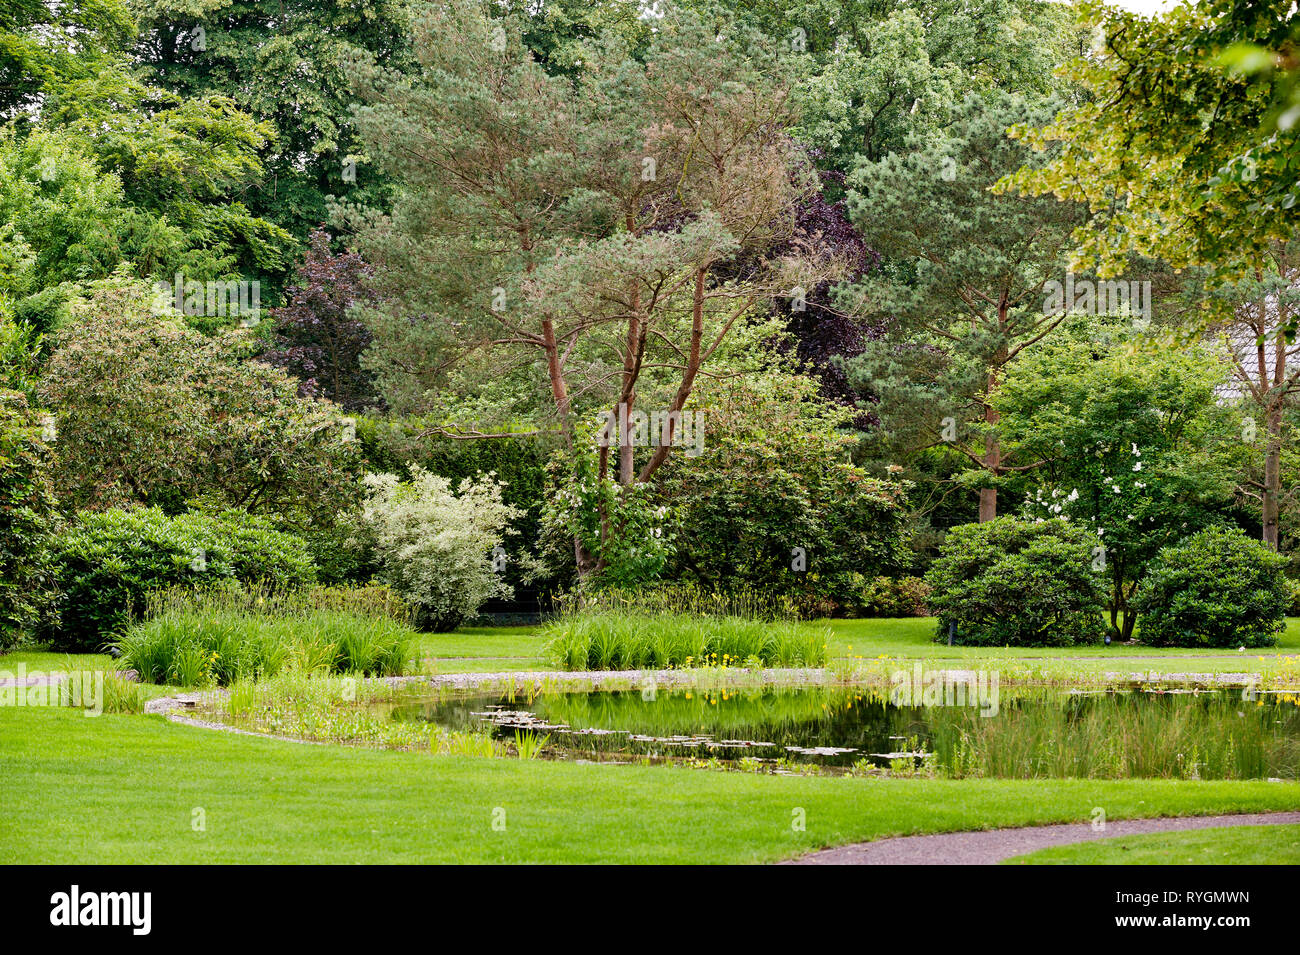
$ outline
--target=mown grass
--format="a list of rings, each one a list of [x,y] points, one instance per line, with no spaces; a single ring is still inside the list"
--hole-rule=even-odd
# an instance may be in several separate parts
[[[807,621],[797,625],[813,631],[829,630],[827,661],[851,664],[879,659],[922,659],[930,665],[968,666],[973,661],[996,661],[1001,666],[1024,662],[1024,667],[1046,669],[1061,673],[1098,674],[1108,671],[1258,672],[1273,667],[1281,656],[1300,653],[1300,618],[1291,618],[1278,646],[1262,651],[1204,650],[1134,646],[1047,648],[951,647],[933,642],[934,620],[930,618]],[[419,654],[434,660],[437,672],[481,672],[544,669],[553,665],[542,649],[552,635],[542,625],[495,628],[463,628],[451,634],[420,634]]]
[[[1300,809],[1300,787],[1292,783],[1052,780],[1048,781],[803,778],[634,766],[600,766],[526,759],[490,759],[299,744],[179,726],[151,716],[105,716],[89,720],[67,710],[0,710],[0,778],[5,779],[5,812],[0,815],[0,863],[306,863],[767,862],[828,846],[895,835],[1087,820],[1094,807],[1103,806],[1109,818]],[[201,832],[191,825],[200,807],[207,823]],[[797,808],[803,810],[806,828],[791,826]],[[505,829],[493,829],[494,810],[502,810]]]
[[[1006,860],[1001,864],[1022,865],[1054,864],[1076,865],[1300,865],[1300,825],[1264,825],[1260,826],[1237,826],[1178,832],[1119,837],[1051,848]]]
[[[1160,649],[1139,646],[1085,647],[1047,649],[1025,648],[951,648],[932,642],[933,619],[925,618],[808,621],[798,626],[815,630],[829,628],[827,662],[838,666],[860,665],[884,658],[891,665],[900,660],[922,659],[930,667],[996,664],[1001,671],[1018,668],[1035,677],[1063,683],[1073,678],[1094,678],[1111,671],[1142,673],[1177,672],[1263,672],[1274,668],[1288,655],[1300,654],[1300,618],[1291,618],[1278,646],[1263,652],[1207,651],[1172,648]],[[439,673],[543,670],[554,666],[542,651],[550,636],[540,624],[519,626],[463,628],[450,634],[417,634],[413,639],[413,655],[428,661],[429,670]],[[104,654],[66,655],[27,645],[0,657],[0,669],[14,669],[19,663],[40,670],[110,667],[115,663]]]

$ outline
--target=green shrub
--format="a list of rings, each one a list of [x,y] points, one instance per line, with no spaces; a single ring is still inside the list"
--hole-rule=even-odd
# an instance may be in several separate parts
[[[96,510],[109,507],[162,506],[172,512],[197,499],[273,517],[283,526],[301,528],[322,525],[354,502],[362,466],[357,442],[349,440],[338,405],[299,395],[300,381],[281,370],[248,359],[249,338],[241,333],[206,335],[186,325],[177,314],[155,315],[156,289],[149,281],[120,274],[86,283],[57,333],[38,388],[43,402],[58,413],[58,455],[53,481],[65,506]]]
[[[1290,595],[1287,613],[1287,616],[1295,616],[1300,615],[1300,581],[1293,577],[1286,577],[1286,585]]]
[[[845,441],[852,414],[819,396],[817,381],[774,371],[757,377],[704,383],[692,400],[707,419],[707,440],[699,456],[672,455],[656,476],[659,503],[667,505],[663,532],[675,545],[663,578],[694,581],[708,591],[725,591],[744,586],[798,598],[809,613],[822,614],[857,601],[861,579],[894,572],[907,560],[907,484],[900,480],[874,478],[852,463]]]
[[[187,686],[228,685],[232,682],[263,679],[290,667],[309,672],[362,673],[383,676],[405,673],[417,636],[411,629],[394,620],[323,610],[311,611],[297,616],[277,617],[248,612],[171,610],[133,626],[118,642],[122,665],[136,669],[144,681]]]
[[[149,590],[183,584],[201,584],[226,580],[265,581],[284,588],[304,587],[314,581],[314,570],[304,544],[298,537],[274,530],[263,520],[234,510],[215,515],[191,513],[172,517],[155,508],[129,510],[112,509],[98,513],[83,512],[55,541],[53,554],[60,587],[58,602],[61,626],[48,628],[42,635],[58,649],[73,651],[97,650],[111,635],[121,633],[142,610]]]
[[[1091,534],[1062,520],[1028,521],[1009,516],[983,523],[953,527],[925,579],[931,588],[929,607],[939,620],[937,639],[947,639],[950,623],[956,623],[956,642],[967,645],[1056,646],[1098,642],[1102,635],[1102,619],[1105,597],[1102,573],[1092,570],[1097,540]]]
[[[931,592],[930,586],[921,578],[908,576],[899,578],[877,577],[863,588],[861,602],[865,616],[888,618],[929,616],[928,602]]]
[[[452,630],[493,596],[510,596],[512,591],[494,567],[493,549],[500,546],[509,521],[519,515],[518,510],[503,503],[500,486],[491,475],[461,481],[453,494],[451,481],[412,465],[410,482],[389,474],[366,476],[368,496],[355,522],[358,546],[373,554],[380,580],[392,587],[412,608],[414,622],[420,629],[439,632]]]
[[[1272,646],[1285,628],[1285,616],[1293,595],[1282,572],[1288,561],[1236,528],[1211,527],[1159,552],[1132,603],[1141,616],[1140,635],[1143,642],[1152,645],[1194,647]]]
[[[10,647],[25,633],[40,625],[51,608],[54,579],[49,553],[49,538],[52,528],[54,498],[47,474],[49,453],[40,436],[40,426],[34,415],[29,412],[25,397],[20,393],[0,391],[0,652]]]

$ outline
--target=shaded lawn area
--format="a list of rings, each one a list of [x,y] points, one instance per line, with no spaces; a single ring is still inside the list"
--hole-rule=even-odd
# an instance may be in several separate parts
[[[891,835],[1086,820],[1095,806],[1104,806],[1108,818],[1299,809],[1300,785],[1261,782],[927,780],[777,777],[715,771],[459,757],[298,744],[178,726],[154,716],[84,716],[70,710],[1,708],[0,713],[0,774],[6,811],[0,816],[0,862],[116,863],[285,862],[748,862],[777,860],[817,848]],[[193,831],[194,809],[205,813],[206,831]],[[806,814],[806,831],[791,827],[796,808]],[[504,810],[505,831],[492,829],[495,809]]]
[[[1067,846],[1054,847],[1006,860],[1001,864],[1138,865],[1245,865],[1269,864],[1300,865],[1300,825],[1274,825],[1270,826],[1239,826],[1173,833],[1162,833],[1113,838]]]

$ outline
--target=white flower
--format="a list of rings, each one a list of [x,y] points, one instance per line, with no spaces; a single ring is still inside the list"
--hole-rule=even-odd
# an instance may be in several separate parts
[[[1132,471],[1136,472],[1140,471],[1142,466],[1140,460],[1133,465]]]

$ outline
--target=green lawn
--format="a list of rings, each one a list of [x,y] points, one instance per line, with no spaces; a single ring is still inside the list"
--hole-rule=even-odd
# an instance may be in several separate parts
[[[114,716],[87,718],[72,710],[0,708],[0,767],[5,811],[0,816],[0,862],[634,862],[742,862],[775,860],[825,846],[902,834],[1086,820],[1098,805],[1112,818],[1300,809],[1300,784],[1255,782],[944,780],[780,777],[675,768],[469,758],[298,744],[177,726],[158,717]],[[1109,669],[1259,669],[1278,665],[1280,654],[1300,652],[1300,621],[1292,620],[1282,646],[1266,652],[1207,651],[1221,660],[1187,660],[1204,652],[1119,647],[1085,650],[949,649],[932,642],[929,619],[834,621],[831,652],[843,661],[914,658],[933,664],[996,660],[999,666],[1056,667],[1080,674]],[[470,629],[422,638],[422,652],[440,672],[543,669],[537,627]],[[1187,841],[1178,851],[1292,861],[1296,840],[1217,843],[1214,835],[1184,834],[1149,838]],[[111,665],[109,657],[24,651],[0,657],[0,670],[97,668]],[[1160,844],[1127,839],[1128,850],[1103,843],[1051,852],[1112,853],[1123,861],[1165,861]],[[195,808],[205,811],[206,831],[190,828]],[[796,808],[806,813],[806,831],[790,826]],[[505,831],[493,830],[493,810],[505,811]],[[1063,861],[1040,853],[1028,861]]]
[[[932,618],[827,620],[831,627],[830,656],[841,663],[866,662],[882,657],[925,660],[927,664],[965,666],[974,661],[1022,661],[1027,668],[1062,667],[1081,673],[1146,671],[1245,672],[1274,667],[1285,655],[1300,655],[1300,618],[1289,618],[1287,630],[1277,647],[1240,653],[1232,649],[1194,650],[1121,646],[1068,648],[951,648],[932,640],[935,625]],[[462,628],[450,634],[423,634],[418,652],[440,673],[535,670],[551,668],[541,653],[544,640],[536,626]],[[0,670],[13,669],[22,661],[30,669],[68,669],[106,666],[112,661],[105,655],[80,655],[70,658],[65,654],[25,650],[0,656]]]
[[[1300,864],[1300,825],[1268,825],[1215,828],[1195,831],[1119,837],[1042,850],[1008,860],[1002,864],[1143,865],[1217,865]]]
[[[471,758],[298,744],[178,726],[155,716],[85,717],[71,710],[2,708],[0,712],[0,779],[4,780],[4,812],[0,819],[0,862],[730,862],[771,861],[820,847],[898,834],[1084,820],[1100,805],[1111,819],[1164,814],[1199,814],[1300,808],[1300,785],[1262,782],[911,780],[776,777],[702,770]],[[191,829],[196,808],[205,812],[206,832]],[[791,828],[796,808],[806,813],[806,831]],[[493,811],[504,809],[505,831],[493,830]]]
[[[1276,666],[1282,656],[1300,654],[1300,618],[1289,618],[1287,630],[1276,647],[1240,652],[1234,649],[1195,650],[1133,646],[1058,648],[949,647],[933,641],[935,623],[932,618],[826,620],[813,625],[831,624],[830,657],[842,663],[867,663],[879,657],[923,660],[932,665],[968,666],[973,661],[1022,662],[1025,667],[1061,669],[1088,675],[1114,670],[1125,672],[1157,671],[1178,672],[1253,672]],[[422,656],[434,659],[437,672],[483,672],[529,670],[550,668],[542,655],[543,639],[534,625],[503,628],[463,628],[451,634],[425,635],[421,645]]]

